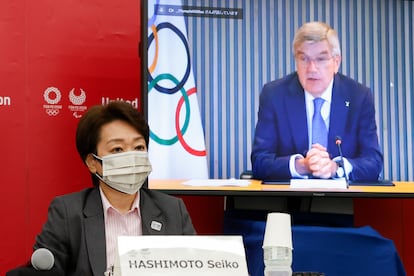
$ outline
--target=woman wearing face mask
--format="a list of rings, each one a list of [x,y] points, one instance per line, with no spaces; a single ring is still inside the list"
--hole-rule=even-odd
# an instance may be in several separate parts
[[[117,236],[122,235],[178,235],[195,234],[191,220],[182,200],[159,192],[148,190],[142,186],[151,170],[151,165],[148,159],[149,127],[143,116],[129,104],[124,102],[112,102],[104,106],[95,106],[89,109],[79,122],[76,134],[76,143],[78,152],[90,171],[94,187],[75,193],[58,197],[53,200],[50,206],[47,221],[43,227],[42,232],[36,237],[35,249],[44,247],[49,249],[54,255],[56,269],[63,271],[65,275],[89,275],[102,276],[107,269],[115,263]]]

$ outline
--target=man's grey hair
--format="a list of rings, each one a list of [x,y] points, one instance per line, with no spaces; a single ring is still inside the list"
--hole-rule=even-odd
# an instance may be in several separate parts
[[[294,55],[296,55],[299,47],[306,42],[319,42],[327,40],[331,48],[332,54],[334,56],[340,56],[341,52],[339,40],[337,32],[327,24],[323,22],[310,22],[306,23],[299,28],[296,33],[293,42],[293,51]]]

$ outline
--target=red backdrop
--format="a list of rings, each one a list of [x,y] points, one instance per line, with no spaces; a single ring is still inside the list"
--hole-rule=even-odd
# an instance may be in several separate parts
[[[48,205],[53,197],[90,186],[89,174],[76,153],[74,135],[78,118],[87,107],[108,100],[120,98],[136,104],[140,87],[140,62],[138,54],[138,46],[140,38],[140,1],[134,0],[113,1],[109,0],[73,0],[63,1],[41,0],[4,0],[1,5],[0,14],[0,125],[1,129],[0,142],[2,153],[0,161],[0,169],[2,189],[2,204],[0,209],[2,249],[0,253],[0,275],[4,275],[7,270],[27,261],[31,254],[35,236],[40,230],[46,218]],[[412,200],[369,200],[359,199],[356,203],[356,225],[370,224],[385,236],[394,240],[400,252],[409,275],[414,273],[414,256],[411,252],[413,223],[411,217],[414,204]],[[221,232],[223,214],[223,197],[197,197],[185,196],[185,200],[197,231],[201,234],[216,234]]]
[[[3,202],[0,216],[4,226],[0,228],[0,236],[3,242],[0,258],[0,275],[4,275],[6,270],[26,261],[30,256],[35,235],[39,232],[47,214],[47,208],[52,198],[57,195],[77,190],[90,185],[89,176],[76,152],[74,141],[74,135],[78,118],[87,107],[100,103],[105,99],[121,98],[132,101],[137,100],[140,86],[140,75],[138,54],[139,30],[139,1],[49,1],[45,0],[37,1],[12,0],[3,2],[0,11],[0,29],[2,40],[0,44],[0,104],[0,123],[2,130],[0,141],[3,151],[1,165],[3,192]]]

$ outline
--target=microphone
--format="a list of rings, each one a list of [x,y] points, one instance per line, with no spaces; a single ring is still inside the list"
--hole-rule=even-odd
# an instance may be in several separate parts
[[[52,253],[49,249],[44,248],[40,248],[35,250],[32,254],[31,259],[31,263],[33,267],[37,270],[51,270],[54,264],[54,257]]]
[[[339,164],[342,168],[344,172],[345,181],[346,181],[348,187],[349,182],[348,177],[346,172],[344,163],[343,158],[342,150],[341,146],[342,142],[342,138],[340,136],[336,136],[336,140],[335,142],[338,147],[340,157],[340,161]]]

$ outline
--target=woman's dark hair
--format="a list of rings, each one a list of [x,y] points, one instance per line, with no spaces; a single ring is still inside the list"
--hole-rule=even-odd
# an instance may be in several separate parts
[[[78,124],[76,134],[76,144],[77,150],[82,160],[85,162],[88,154],[92,153],[97,154],[97,145],[101,139],[100,134],[103,126],[116,120],[120,120],[129,124],[139,133],[144,137],[147,148],[149,143],[149,126],[144,116],[129,103],[121,101],[114,101],[104,105],[97,105],[92,107],[83,115]],[[96,176],[92,175],[94,185],[97,185],[99,181]]]

